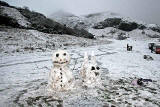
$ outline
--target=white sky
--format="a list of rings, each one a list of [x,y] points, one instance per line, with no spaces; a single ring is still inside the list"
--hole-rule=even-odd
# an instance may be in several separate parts
[[[160,0],[2,0],[8,2],[9,4],[21,7],[26,6],[30,8],[32,10],[40,12],[46,15],[47,16],[59,10],[64,10],[72,13],[78,15],[82,15],[97,12],[111,11],[114,12],[121,14],[125,16],[128,16],[132,18],[144,21],[148,23],[155,23],[160,24]]]

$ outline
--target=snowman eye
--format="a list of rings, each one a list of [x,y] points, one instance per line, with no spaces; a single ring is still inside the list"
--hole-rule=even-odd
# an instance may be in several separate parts
[[[97,67],[95,68],[98,70],[101,68]]]
[[[56,54],[56,57],[59,57],[59,54]]]
[[[65,56],[66,56],[66,53],[62,54]]]
[[[93,66],[92,65],[91,70],[95,70],[95,67]]]

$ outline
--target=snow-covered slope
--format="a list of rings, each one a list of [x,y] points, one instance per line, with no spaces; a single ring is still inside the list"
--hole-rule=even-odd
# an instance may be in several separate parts
[[[59,12],[56,12],[49,16],[51,19],[55,20],[60,23],[63,24],[64,24],[70,27],[75,28],[73,27],[78,28],[85,28],[87,29],[92,26],[96,23],[97,23],[104,20],[105,19],[111,17],[118,17],[120,16],[115,13],[110,12],[106,12],[91,14],[87,15],[79,16],[74,15],[68,12],[61,11],[57,11]]]
[[[36,30],[17,29],[15,28],[9,29],[5,28],[1,28],[0,33],[0,54],[11,54],[22,53],[39,52],[51,51],[55,49],[61,48],[69,48],[77,46],[78,47],[83,47],[97,44],[108,43],[108,41],[101,41],[103,40],[98,41],[93,39],[89,39],[81,37],[76,37],[71,35],[67,35],[51,34],[40,32]]]
[[[107,39],[112,38],[117,39],[117,36],[120,35],[124,36],[130,38],[128,37],[135,38],[137,39],[138,38],[142,40],[148,38],[160,38],[160,33],[159,33],[155,31],[153,31],[149,29],[140,30],[138,29],[128,32],[123,31],[112,27],[108,27],[104,29],[92,29],[94,28],[89,29],[89,32],[95,35],[96,38],[103,38],[101,39],[105,38],[109,38]]]
[[[27,21],[27,19],[16,9],[9,7],[2,6],[0,7],[2,11],[1,12],[2,15],[7,15],[7,16],[12,18],[16,20],[20,26],[21,25],[23,27],[31,27],[31,23]]]
[[[47,33],[54,34],[66,34],[75,36],[88,38],[93,39],[94,37],[95,36],[89,33],[87,32],[89,31],[78,29],[73,29],[65,26],[55,21],[48,18],[42,14],[34,11],[32,11],[26,8],[20,8],[12,6],[6,5],[8,6],[3,6],[3,4],[5,4],[0,2],[0,26],[8,27],[9,26],[15,28],[13,27],[27,29],[32,29]],[[69,15],[67,16],[68,13],[64,15],[68,17],[71,16],[73,15]],[[59,13],[60,17],[63,13],[60,15]]]
[[[85,17],[79,16],[77,16],[71,13],[63,11],[58,11],[49,16],[50,18],[62,24],[72,28],[79,28],[77,29],[87,28],[89,26],[87,21]]]
[[[93,24],[103,21],[108,18],[119,17],[121,17],[119,14],[107,11],[108,12],[95,13],[86,15],[83,17],[88,18],[86,19],[90,22],[89,23]]]
[[[62,11],[57,11],[59,12],[54,13],[48,17],[52,18],[51,19],[55,20],[60,23],[64,25],[68,25],[66,26],[73,28],[78,28],[89,29],[100,22],[101,22],[108,18],[119,18],[125,21],[131,22],[135,22],[139,24],[145,24],[144,22],[135,20],[130,18],[119,15],[119,14],[108,11],[106,12],[96,13],[80,16],[76,16],[70,13]]]

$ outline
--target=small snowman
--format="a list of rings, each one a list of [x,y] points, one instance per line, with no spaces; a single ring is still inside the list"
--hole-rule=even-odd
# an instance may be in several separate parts
[[[84,61],[81,68],[81,74],[80,72],[82,79],[83,85],[89,87],[94,87],[96,85],[100,84],[100,68],[97,63],[96,60],[94,53],[95,52],[92,52],[91,59],[90,61],[88,58],[87,51],[84,56]]]
[[[59,50],[54,53],[53,54],[52,59],[53,63],[53,67],[50,72],[49,75],[48,85],[50,89],[57,91],[64,91],[69,90],[73,88],[73,84],[74,78],[71,71],[68,66],[70,62],[70,56],[68,52],[64,50]]]

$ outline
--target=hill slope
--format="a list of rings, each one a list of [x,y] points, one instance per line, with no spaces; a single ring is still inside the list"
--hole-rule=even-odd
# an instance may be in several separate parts
[[[79,30],[70,28],[60,24],[48,18],[42,14],[41,14],[37,12],[31,11],[27,8],[18,8],[10,5],[4,2],[0,1],[0,6],[1,4],[0,11],[0,24],[2,25],[14,27],[28,29],[34,29],[42,32],[54,34],[67,34],[76,36],[80,37],[91,38],[91,39],[95,37],[94,36],[86,31],[84,30]]]

